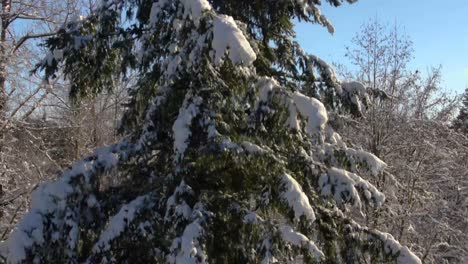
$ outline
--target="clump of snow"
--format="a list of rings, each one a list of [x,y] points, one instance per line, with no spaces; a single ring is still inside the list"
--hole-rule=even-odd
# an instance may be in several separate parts
[[[52,66],[52,65],[54,61],[54,56],[52,52],[48,52],[43,60],[42,64],[47,64],[48,66]]]
[[[299,131],[301,127],[301,123],[299,117],[298,119],[298,114],[296,106],[295,107],[294,102],[292,99],[288,98],[286,101],[286,104],[289,110],[289,116],[286,122],[286,125],[292,130]]]
[[[123,232],[127,228],[137,215],[145,203],[148,197],[147,195],[138,197],[132,201],[128,204],[123,205],[117,214],[111,218],[107,227],[101,234],[97,243],[93,247],[92,252],[96,253],[109,250],[110,248],[110,243]]]
[[[308,120],[306,128],[306,132],[310,135],[316,134],[325,128],[325,125],[328,120],[328,117],[326,109],[322,103],[318,100],[314,98],[309,97],[299,92],[295,92],[292,97],[293,101],[294,101],[294,105],[302,116],[307,117]],[[290,109],[290,113],[294,113],[295,109]],[[293,122],[290,119],[289,122]]]
[[[294,231],[292,227],[287,225],[284,225],[280,227],[281,236],[283,240],[293,245],[305,248],[308,250],[311,255],[315,257],[316,261],[319,261],[325,257],[325,256],[321,250],[311,241],[304,235],[298,232]]]
[[[243,149],[249,153],[254,154],[263,154],[268,153],[268,150],[265,149],[255,144],[248,142],[243,142],[241,145]]]
[[[58,62],[62,60],[63,58],[64,53],[63,49],[55,49],[53,52],[53,56],[56,61]]]
[[[202,102],[202,97],[192,97],[188,93],[183,104],[180,110],[177,118],[173,125],[174,150],[176,158],[176,160],[182,158],[188,146],[188,140],[191,135],[190,127],[192,123],[192,119],[198,115],[199,111],[199,107]]]
[[[376,187],[371,184],[357,175],[341,169],[334,168],[330,168],[327,173],[321,175],[318,182],[321,193],[324,196],[329,196],[333,197],[337,204],[341,205],[345,203],[350,202],[354,205],[361,207],[361,200],[357,188],[361,190],[368,201],[372,201],[379,208],[385,200],[385,195],[379,191]]]
[[[312,15],[316,23],[326,27],[329,33],[332,34],[336,31],[335,30],[333,26],[324,15],[322,15],[320,10],[316,5],[316,4],[320,4],[320,1],[311,1],[313,2],[302,0],[295,0],[294,3],[299,7],[303,14],[304,15]],[[348,2],[355,1],[357,0],[348,0]]]
[[[221,63],[224,56],[227,52],[230,60],[235,64],[240,64],[246,66],[251,65],[256,59],[256,55],[242,31],[238,28],[236,23],[232,17],[224,15],[216,15],[213,20],[213,36],[212,47],[214,51],[214,55],[213,59],[215,64],[218,65]]]
[[[342,89],[348,93],[353,94],[363,95],[366,94],[366,89],[364,85],[360,82],[354,81],[350,81],[352,82],[342,82],[341,87],[342,85]]]
[[[352,103],[356,106],[359,112],[361,112],[363,107],[363,103],[361,102],[361,98],[368,102],[368,97],[365,86],[361,83],[356,81],[352,81],[350,82],[343,82],[341,85],[342,89],[345,93],[350,99]]]
[[[378,239],[384,243],[384,249],[386,254],[393,255],[397,255],[398,253],[397,262],[399,264],[422,264],[421,260],[412,252],[405,246],[403,246],[396,240],[394,238],[391,234],[385,233],[375,230],[371,233],[379,238]]]
[[[66,179],[41,185],[32,193],[31,209],[29,213],[25,215],[15,230],[10,236],[7,242],[7,259],[12,263],[19,263],[26,258],[26,249],[30,248],[35,244],[40,245],[44,243],[43,224],[43,215],[53,213],[57,210],[65,208],[66,199],[74,190],[70,184],[65,180],[69,178],[67,176]]]
[[[383,172],[388,165],[383,161],[373,154],[360,149],[348,148],[341,138],[337,133],[333,132],[329,136],[328,140],[333,144],[326,143],[324,144],[325,148],[324,150],[327,152],[327,156],[333,157],[335,151],[344,152],[347,160],[350,164],[351,169],[350,170],[354,172],[358,171],[357,165],[363,166],[374,176],[376,176]]]
[[[312,222],[316,220],[314,211],[309,202],[309,199],[303,191],[299,183],[291,176],[285,173],[281,178],[282,186],[284,190],[281,194],[282,199],[286,200],[289,206],[294,210],[295,214],[295,219],[299,219],[303,215]]]
[[[245,223],[252,224],[256,224],[260,223],[264,221],[264,219],[259,216],[256,212],[250,212],[244,216],[243,221]]]
[[[206,0],[181,0],[181,1],[184,6],[184,18],[191,18],[195,25],[196,26],[198,27],[203,12],[211,10],[212,8],[208,1]]]
[[[331,81],[338,94],[341,94],[342,90],[341,91],[341,86],[338,84],[340,83],[335,71],[333,67],[324,61],[320,58],[314,55],[309,55],[309,59],[311,60],[313,64],[317,66],[320,71],[321,75],[330,81]]]
[[[373,154],[362,150],[358,150],[350,148],[346,148],[345,150],[348,156],[358,160],[361,162],[366,164],[368,168],[371,172],[373,176],[376,176],[382,172],[387,166],[387,164]]]
[[[98,163],[102,165],[104,168],[108,169],[117,165],[118,161],[118,156],[115,152],[114,154],[109,147],[102,147],[97,149],[95,153],[96,153]]]
[[[273,78],[267,77],[261,77],[258,82],[259,91],[259,103],[258,101],[255,108],[258,108],[258,104],[260,103],[264,103],[268,101],[268,96],[272,93],[274,88],[279,86],[278,82]]]
[[[162,9],[168,4],[172,2],[173,1],[167,0],[161,0],[153,2],[150,12],[149,18],[149,22],[150,26],[155,26],[157,20],[159,19],[162,12]]]
[[[215,139],[215,138],[220,136],[221,135],[216,128],[215,124],[213,123],[215,122],[211,122],[207,127],[207,135],[208,139]]]
[[[188,57],[188,60],[186,64],[187,68],[192,68],[199,63],[202,56],[203,50],[206,48],[207,42],[210,39],[207,33],[199,35],[196,39],[196,43],[190,44],[190,48],[189,48],[191,51]]]
[[[182,60],[181,56],[178,55],[174,56],[169,56],[165,62],[166,66],[166,69],[164,73],[167,79],[168,77],[168,80],[171,76],[175,75],[179,68],[180,63],[181,65]]]
[[[261,249],[265,252],[265,254],[264,258],[262,260],[261,264],[268,264],[279,263],[278,259],[274,257],[271,251],[271,245],[272,247],[271,238],[267,238],[262,241]]]
[[[200,244],[198,239],[203,233],[203,229],[200,224],[198,219],[194,221],[185,228],[182,236],[174,240],[171,246],[171,250],[172,252],[178,249],[178,252],[176,256],[172,254],[168,256],[167,261],[174,264],[185,263],[189,264],[190,263],[205,263],[206,257]]]
[[[327,140],[333,145],[340,146],[338,147],[346,148],[346,145],[341,136],[337,133],[334,130],[331,126],[327,126]]]
[[[21,263],[26,257],[26,249],[31,247],[35,244],[42,241],[35,241],[34,237],[40,237],[37,233],[42,233],[43,228],[42,225],[42,216],[38,213],[28,213],[22,220],[15,231],[11,234],[6,244],[7,259],[12,263]],[[31,236],[27,233],[34,232],[37,234],[34,236]]]
[[[212,8],[207,0],[179,0],[184,9],[183,17],[181,17],[185,19],[187,18],[191,19],[194,23],[197,28],[199,26],[199,22],[202,16],[205,11],[210,11]],[[164,0],[154,1],[151,8],[149,21],[151,26],[154,26],[156,22],[160,17],[163,8],[167,5],[172,3],[174,1]]]
[[[164,218],[166,222],[170,222],[171,220],[172,211],[175,215],[180,216],[184,219],[189,219],[192,213],[192,209],[183,199],[181,203],[179,200],[182,195],[187,194],[193,194],[192,188],[183,181],[175,189],[173,194],[168,199],[166,203],[166,209],[165,218]]]

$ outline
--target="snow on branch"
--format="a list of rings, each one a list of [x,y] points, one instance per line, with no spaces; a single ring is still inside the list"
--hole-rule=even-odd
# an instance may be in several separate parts
[[[167,263],[175,264],[182,263],[206,263],[207,258],[204,249],[202,242],[202,237],[205,232],[203,225],[206,220],[207,215],[210,215],[210,213],[206,211],[202,203],[198,203],[194,206],[191,218],[192,222],[185,227],[182,235],[173,240],[170,250],[171,252],[167,257]]]
[[[34,247],[42,245],[45,241],[45,235],[51,231],[45,229],[50,228],[46,223],[50,221],[54,221],[54,226],[64,228],[66,225],[71,230],[68,234],[69,248],[72,249],[76,247],[77,237],[78,236],[76,218],[79,217],[70,207],[79,206],[79,202],[70,203],[70,198],[78,201],[85,200],[87,196],[93,189],[92,182],[94,177],[97,173],[110,170],[118,165],[118,163],[127,160],[133,151],[133,146],[126,141],[111,146],[98,149],[94,154],[74,164],[71,169],[62,173],[58,180],[41,185],[33,192],[32,196],[31,207],[28,213],[25,215],[7,241],[7,258],[12,263],[19,263],[26,259],[28,251]],[[77,177],[83,177],[83,187],[76,184]]]
[[[196,31],[191,31],[195,34],[187,41],[196,43],[196,48],[192,48],[184,54],[176,55],[177,60],[172,60],[168,68],[172,72],[174,72],[174,67],[183,61],[185,55],[189,55],[189,61],[188,65],[193,66],[192,59],[196,57],[193,52],[201,51],[206,45],[211,45],[211,59],[215,65],[220,65],[223,61],[223,57],[227,54],[228,58],[235,64],[246,66],[250,66],[256,59],[256,55],[245,35],[231,16],[217,14],[207,0],[182,0],[178,1],[183,7],[184,13],[173,21],[174,34],[179,34],[179,30],[182,26],[181,21],[185,19],[191,19],[196,29],[199,28],[202,19],[208,23],[208,32],[212,37],[210,41],[206,41],[206,36]],[[165,1],[158,1],[153,3],[150,15],[150,26],[156,25],[159,20],[163,19],[162,9],[167,7],[171,1],[163,0]],[[171,46],[172,51],[177,50],[175,46]],[[182,44],[181,46],[187,46]]]
[[[307,121],[306,131],[309,135],[313,135],[323,130],[328,120],[327,112],[324,105],[318,100],[314,98],[305,95],[299,92],[295,92],[292,96],[293,102],[294,100],[294,105],[302,116],[307,117],[308,123]],[[292,114],[296,110],[290,110]]]
[[[341,139],[337,133],[333,133],[330,139],[340,144],[336,145],[325,143],[324,145],[327,157],[331,163],[337,163],[337,159],[344,158],[346,159],[350,166],[350,170],[353,172],[358,172],[358,165],[366,169],[375,177],[384,171],[387,166],[387,164],[372,153],[363,150],[351,148],[347,147]],[[339,157],[341,153],[343,157]]]
[[[314,211],[312,207],[309,202],[307,195],[303,191],[300,185],[293,177],[288,174],[284,174],[281,178],[281,182],[284,189],[281,193],[281,196],[288,204],[294,211],[295,215],[295,219],[298,220],[303,215],[312,222],[316,219]]]
[[[402,246],[391,234],[386,233],[375,230],[371,230],[369,235],[371,240],[373,239],[377,239],[383,243],[385,253],[391,256],[397,256],[396,260],[398,264],[422,264],[421,260],[412,252],[406,246]]]
[[[236,23],[232,17],[223,15],[215,15],[213,22],[213,37],[212,46],[214,50],[214,56],[213,60],[216,65],[218,65],[222,62],[222,58],[227,51],[230,60],[235,64],[240,64],[246,66],[251,65],[256,59],[256,55],[242,31],[238,28]]]
[[[184,9],[184,18],[191,18],[195,25],[198,27],[200,19],[201,19],[203,12],[211,10],[212,8],[210,4],[207,0],[181,0],[182,5],[183,3]]]
[[[316,261],[319,261],[325,257],[324,253],[309,239],[304,235],[298,232],[294,231],[292,227],[288,225],[284,225],[280,227],[281,236],[284,241],[293,245],[296,246],[307,249],[310,254],[314,257]]]
[[[151,194],[140,196],[133,200],[129,203],[122,206],[118,213],[111,218],[105,230],[100,235],[98,240],[93,247],[92,252],[95,253],[101,253],[110,249],[112,241],[119,237],[130,225],[133,221],[138,215],[143,208],[147,207],[154,202],[147,202],[152,199]]]
[[[176,188],[173,194],[167,199],[166,206],[166,211],[164,219],[166,223],[178,224],[176,220],[175,222],[174,219],[182,219],[182,221],[189,220],[191,216],[192,212],[191,208],[182,197],[184,195],[193,195],[193,189],[182,180],[182,182]]]
[[[324,130],[328,121],[328,116],[326,108],[319,100],[305,95],[297,91],[293,93],[290,93],[280,86],[276,80],[272,78],[260,78],[258,82],[259,90],[258,100],[256,104],[257,109],[260,105],[260,104],[268,101],[270,95],[277,91],[285,106],[288,108],[289,116],[286,122],[286,126],[293,130],[300,130],[301,126],[300,125],[299,114],[307,119],[307,123],[305,127],[305,132],[311,136],[319,134]]]
[[[175,154],[175,160],[178,160],[182,158],[188,146],[188,140],[192,133],[191,132],[190,127],[192,123],[192,119],[196,117],[199,113],[199,107],[202,102],[202,97],[192,97],[190,92],[187,94],[182,107],[180,109],[179,114],[176,120],[173,125],[174,150]]]
[[[369,202],[373,202],[379,208],[385,200],[385,195],[379,191],[376,187],[371,184],[357,175],[341,169],[332,168],[320,176],[318,183],[321,194],[326,197],[333,197],[338,205],[342,205],[346,203],[350,203],[361,208],[361,201],[358,190],[362,192],[365,198]]]

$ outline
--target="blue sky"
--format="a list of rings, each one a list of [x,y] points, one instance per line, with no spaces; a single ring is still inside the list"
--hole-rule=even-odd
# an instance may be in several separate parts
[[[351,39],[360,29],[361,25],[371,19],[377,17],[380,22],[395,25],[395,21],[413,41],[414,58],[410,65],[411,69],[424,72],[432,66],[443,65],[443,87],[452,91],[461,92],[468,86],[468,0],[360,0],[353,5],[346,4],[338,8],[333,8],[324,2],[322,10],[335,27],[335,35],[330,35],[325,28],[315,25],[299,23],[296,28],[298,39],[307,52],[317,55],[330,63],[335,62],[349,64],[345,56],[345,47],[351,45]]]

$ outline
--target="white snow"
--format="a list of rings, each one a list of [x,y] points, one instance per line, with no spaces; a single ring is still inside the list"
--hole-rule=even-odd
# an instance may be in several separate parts
[[[184,18],[191,18],[197,28],[199,26],[199,22],[203,13],[203,12],[211,10],[212,8],[208,1],[206,0],[181,0],[184,6]]]
[[[149,21],[150,26],[155,26],[156,21],[158,20],[161,13],[162,8],[169,3],[173,2],[172,1],[166,0],[161,0],[153,2],[150,12]]]
[[[64,181],[57,181],[55,182],[51,182],[47,184],[40,185],[32,194],[31,208],[33,208],[45,213],[49,213],[53,212],[56,208],[55,208],[57,201],[62,201],[66,199],[68,195],[72,193],[73,189],[71,185]]]
[[[412,252],[405,246],[403,246],[397,241],[394,238],[391,234],[385,233],[375,230],[371,233],[375,235],[384,243],[384,249],[387,254],[394,255],[399,254],[397,258],[397,264],[422,264],[421,260]]]
[[[227,52],[231,61],[235,64],[240,64],[244,66],[251,65],[256,59],[256,55],[242,31],[238,28],[236,23],[232,17],[224,15],[216,15],[213,20],[213,36],[212,47],[214,51],[214,63],[217,65],[221,64],[223,58],[226,53]]]
[[[279,87],[279,83],[273,78],[267,77],[262,77],[258,80],[259,94],[259,100],[256,104],[255,108],[257,109],[259,104],[262,103],[266,103],[268,100],[269,95],[272,93],[274,88]]]
[[[351,100],[352,103],[356,106],[358,111],[362,113],[363,105],[361,98],[368,101],[368,97],[365,86],[361,83],[356,81],[352,81],[350,82],[344,82],[341,84],[342,90],[346,92]]]
[[[190,18],[194,23],[197,28],[199,26],[199,22],[203,14],[203,12],[211,10],[211,6],[207,0],[180,0],[180,1],[184,8],[183,19]],[[167,5],[172,3],[174,1],[164,0],[154,1],[151,8],[149,21],[151,26],[154,26],[156,22],[160,17],[162,9]]]
[[[268,153],[268,150],[265,149],[255,144],[246,141],[241,144],[241,145],[243,149],[249,153],[254,154],[263,154]]]
[[[181,56],[177,55],[175,56],[170,56],[166,61],[166,70],[164,73],[166,77],[166,78],[170,79],[171,77],[177,73],[179,66],[182,62],[182,60]]]
[[[192,123],[192,119],[198,115],[199,111],[199,107],[202,102],[202,97],[191,97],[188,93],[184,102],[179,112],[178,118],[176,120],[173,125],[174,150],[175,154],[176,160],[182,158],[188,146],[188,141],[191,134],[190,127]],[[191,100],[191,103],[187,103]]]
[[[259,216],[256,212],[250,212],[244,216],[243,221],[245,223],[252,224],[256,224],[260,223],[264,221],[264,219]]]
[[[192,213],[192,209],[190,207],[185,201],[179,202],[179,197],[185,194],[193,194],[193,190],[190,186],[186,184],[184,180],[176,187],[173,193],[168,199],[166,203],[165,221],[168,222],[172,221],[171,212],[174,211],[175,215],[183,217],[183,219],[190,219]]]
[[[292,227],[287,225],[284,225],[280,227],[280,229],[281,235],[283,240],[293,245],[301,247],[306,248],[312,256],[314,256],[317,261],[319,261],[323,258],[325,257],[322,251],[311,241],[304,235],[298,232],[294,231]]]
[[[321,71],[322,75],[323,75],[327,78],[332,81],[334,86],[337,90],[337,93],[340,94],[342,90],[341,91],[341,87],[339,84],[339,80],[333,67],[320,58],[314,55],[310,55],[309,57],[316,66],[318,66]]]
[[[362,191],[366,199],[374,202],[378,208],[381,206],[385,200],[385,195],[379,191],[376,187],[371,184],[357,175],[341,169],[334,168],[330,168],[327,173],[320,176],[318,184],[322,195],[325,196],[332,196],[337,203],[337,204],[341,205],[348,202],[353,202],[354,205],[361,207],[361,200],[357,188]]]
[[[76,177],[83,176],[85,181],[81,191],[89,186],[86,185],[90,182],[90,177],[95,173],[97,168],[104,166],[107,170],[118,163],[111,152],[117,151],[123,155],[123,152],[130,151],[128,142],[124,141],[115,145],[100,149],[93,155],[74,164],[70,170],[63,172],[61,176],[58,180],[40,185],[32,194],[31,204],[29,212],[24,216],[8,239],[6,243],[7,258],[10,263],[21,263],[26,257],[26,251],[35,245],[41,245],[44,241],[44,223],[43,223],[45,215],[57,215],[62,213],[66,213],[66,204],[69,197],[76,194],[83,196],[79,189],[73,187],[71,183]],[[73,222],[72,217],[65,216],[66,220],[61,222],[56,222],[56,226],[65,225],[72,228],[68,235],[69,245],[72,249],[75,245],[77,234],[77,223]]]
[[[26,258],[26,249],[29,248],[35,244],[41,245],[44,241],[42,217],[45,214],[52,213],[59,208],[63,208],[65,205],[65,200],[68,195],[73,192],[73,188],[69,184],[64,181],[57,181],[41,185],[32,193],[31,209],[29,213],[25,215],[18,225],[16,229],[10,236],[7,242],[7,259],[12,263],[19,263]]]
[[[171,251],[175,250],[179,248],[177,256],[169,255],[167,259],[168,263],[179,264],[194,264],[205,263],[206,257],[200,244],[198,239],[203,233],[203,229],[197,220],[187,226],[184,231],[182,237],[175,239],[171,247]]]
[[[55,49],[53,52],[53,56],[56,61],[58,62],[62,60],[63,58],[64,53],[63,49]]]
[[[207,135],[208,139],[214,139],[219,136],[221,136],[221,135],[217,130],[215,125],[213,121],[212,123],[209,123],[211,124],[207,126]]]
[[[346,148],[345,150],[348,156],[358,160],[361,162],[366,164],[368,168],[371,172],[373,176],[376,176],[382,172],[387,166],[387,164],[373,154],[362,150],[358,150],[350,148]]]
[[[292,99],[288,98],[286,101],[287,106],[289,110],[289,116],[286,122],[286,124],[290,129],[295,131],[299,131],[301,127],[301,123],[299,117],[298,119],[298,114],[296,106],[295,107],[294,102]]]
[[[366,90],[365,86],[361,83],[356,81],[352,81],[350,82],[342,82],[342,84],[341,85],[343,90],[351,94],[355,94],[362,95],[366,94]]]
[[[344,142],[341,136],[337,133],[334,130],[331,126],[327,126],[327,139],[331,144],[339,147],[346,148],[346,144]]]
[[[309,202],[308,198],[297,181],[293,177],[288,174],[284,174],[281,179],[284,190],[281,194],[282,199],[286,200],[291,208],[295,211],[295,219],[299,219],[303,215],[312,222],[316,220],[314,211]]]
[[[52,66],[52,64],[54,60],[54,56],[52,52],[48,52],[43,60],[42,64],[47,64],[48,66]]]
[[[328,120],[328,117],[326,109],[322,103],[318,100],[314,98],[309,97],[299,92],[295,92],[292,97],[294,104],[299,112],[302,116],[307,117],[308,120],[306,128],[306,132],[310,135],[313,135],[319,132],[325,128],[325,125]],[[290,109],[291,113],[295,109]],[[293,122],[290,119],[289,122]]]
[[[278,259],[274,257],[272,253],[271,252],[271,239],[269,238],[267,238],[262,241],[262,245],[261,248],[264,249],[265,253],[265,257],[262,260],[261,264],[275,264],[279,263]]]
[[[330,34],[333,34],[335,30],[333,26],[324,15],[322,15],[320,10],[316,5],[316,4],[320,5],[320,1],[312,1],[298,0],[294,0],[295,4],[299,7],[304,15],[312,15],[315,20],[315,22],[319,23],[321,25],[325,26]]]
[[[329,132],[329,141],[333,144],[325,143],[324,146],[328,156],[333,156],[336,150],[343,151],[346,155],[346,157],[350,163],[351,167],[351,171],[357,171],[357,165],[363,165],[373,176],[377,176],[384,171],[387,166],[387,164],[373,154],[360,149],[348,148],[339,135],[335,132],[331,132],[331,135]]]
[[[96,154],[98,163],[101,164],[104,168],[108,169],[117,165],[118,161],[118,155],[114,153],[112,153],[111,149],[107,147],[100,147],[102,148],[98,148],[95,153]]]
[[[122,206],[118,213],[110,219],[109,223],[106,228],[101,234],[97,243],[93,247],[92,252],[96,253],[109,250],[110,248],[110,243],[123,232],[130,224],[141,209],[145,203],[147,199],[147,195],[138,197],[129,203]]]

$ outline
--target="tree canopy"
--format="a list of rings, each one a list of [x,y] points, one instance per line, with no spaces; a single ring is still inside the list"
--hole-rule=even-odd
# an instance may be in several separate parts
[[[388,234],[375,230],[367,215],[378,212],[386,197],[371,181],[378,177],[390,177],[385,171],[386,164],[371,153],[348,146],[334,130],[330,123],[329,111],[359,110],[360,97],[366,97],[361,83],[340,83],[331,67],[319,58],[306,53],[295,40],[294,19],[319,24],[333,32],[332,24],[319,12],[320,1],[310,0],[279,1],[245,0],[103,0],[96,12],[65,24],[57,36],[49,39],[45,44],[49,52],[36,70],[45,72],[46,78],[53,79],[61,70],[72,84],[71,96],[76,99],[112,89],[114,80],[135,72],[138,78],[131,90],[120,130],[128,137],[117,144],[99,149],[61,174],[57,180],[40,186],[34,191],[31,208],[6,243],[7,263],[37,262],[42,263],[68,262],[107,263],[123,263],[130,260],[139,263],[288,263],[293,262],[322,263],[421,263],[418,257]],[[328,0],[329,5],[340,6],[343,0]]]

